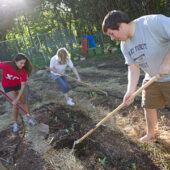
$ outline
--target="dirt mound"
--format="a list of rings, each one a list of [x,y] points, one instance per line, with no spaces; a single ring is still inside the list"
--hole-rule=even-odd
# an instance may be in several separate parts
[[[12,131],[11,127],[8,127],[8,128],[0,132],[0,157],[3,164],[3,165],[9,169],[15,168],[17,170],[28,170],[32,169],[37,170],[43,169],[42,166],[43,168],[44,161],[38,153],[33,150],[30,146],[30,144],[25,143],[22,138],[23,134],[23,129],[22,127],[18,134],[13,134]]]
[[[81,143],[76,146],[75,150],[75,154],[82,162],[87,168],[92,168],[97,169],[101,168],[111,169],[116,168],[124,170],[127,169],[132,169],[134,166],[138,169],[158,169],[149,157],[149,153],[143,151],[133,142],[126,139],[123,134],[109,129],[106,127],[100,127],[100,129],[96,130],[98,132],[92,134],[88,139],[86,139]],[[57,106],[53,103],[46,105],[40,108],[36,111],[37,118],[36,116],[37,121],[43,121],[43,123],[48,123],[50,127],[50,135],[46,138],[51,138],[51,143],[55,149],[60,150],[58,149],[68,148],[72,149],[73,142],[81,137],[89,130],[93,127],[94,123],[92,120],[85,116],[85,114],[80,110],[73,110],[69,108],[66,108],[61,105]]]
[[[20,123],[20,130],[18,135],[12,134],[12,125],[11,106],[4,97],[0,96],[0,140],[4,142],[0,142],[0,167],[11,169],[15,166],[16,170],[25,170],[29,169],[38,170],[44,169],[51,170],[58,169],[79,170],[90,169],[125,170],[134,169],[139,170],[144,169],[148,170],[163,169],[170,169],[170,153],[169,149],[170,133],[169,108],[158,110],[158,125],[159,129],[155,140],[145,144],[139,143],[137,139],[144,135],[145,131],[145,120],[143,111],[140,105],[141,96],[139,94],[134,103],[129,107],[124,108],[107,121],[104,126],[100,127],[81,143],[76,145],[73,155],[70,152],[74,142],[80,138],[95,126],[95,124],[105,117],[111,111],[121,104],[127,87],[127,67],[121,57],[123,56],[115,56],[105,57],[93,60],[93,59],[75,63],[77,69],[82,80],[103,90],[108,92],[108,96],[68,79],[70,90],[70,96],[76,104],[73,108],[66,105],[60,87],[51,78],[48,69],[41,69],[34,73],[33,77],[28,82],[28,86],[26,90],[28,98],[28,102],[33,116],[38,123],[44,123],[49,125],[51,132],[47,135],[41,133],[34,128]],[[141,75],[139,87],[141,86],[143,75]],[[74,77],[74,74],[68,71],[69,75]]]

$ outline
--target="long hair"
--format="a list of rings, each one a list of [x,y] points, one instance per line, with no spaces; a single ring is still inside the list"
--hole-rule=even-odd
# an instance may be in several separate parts
[[[61,64],[62,65],[67,63],[68,59],[70,59],[70,55],[66,48],[60,48],[57,52],[57,59],[60,65]]]
[[[19,72],[20,71],[16,64],[16,62],[22,60],[26,60],[25,64],[23,68],[24,68],[28,76],[29,77],[30,77],[33,71],[33,67],[30,61],[25,54],[21,53],[18,53],[15,57],[11,63],[12,65],[15,69],[15,70]]]

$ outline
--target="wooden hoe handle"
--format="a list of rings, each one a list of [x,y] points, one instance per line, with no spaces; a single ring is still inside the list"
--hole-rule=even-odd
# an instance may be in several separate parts
[[[94,131],[100,126],[113,116],[113,114],[114,114],[124,107],[126,105],[122,103],[122,104],[117,107],[116,109],[109,113],[108,114],[105,118],[104,118],[97,124],[96,124],[95,128],[94,128],[89,131],[82,137],[76,141],[75,140],[75,144],[77,144],[81,142]],[[141,87],[135,92],[132,94],[130,98],[132,99],[134,98],[142,92],[142,90],[143,90],[153,83],[156,79],[157,81],[157,76],[152,77],[146,84],[145,84]]]
[[[107,92],[104,91],[92,85],[88,84],[87,83],[78,81],[77,79],[70,76],[66,74],[56,71],[56,73],[60,74],[74,80],[81,84],[88,86],[90,88],[94,89],[103,93],[107,96],[108,95]]]

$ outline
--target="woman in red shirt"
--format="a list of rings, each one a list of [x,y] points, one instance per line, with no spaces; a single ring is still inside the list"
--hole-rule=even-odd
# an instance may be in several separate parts
[[[31,75],[33,68],[31,63],[27,57],[24,55],[26,54],[18,53],[14,59],[13,61],[4,62],[0,62],[0,69],[2,69],[2,87],[3,87],[6,94],[13,100],[12,105],[13,103],[13,111],[12,109],[14,119],[13,130],[13,132],[17,132],[19,129],[17,122],[18,116],[18,109],[16,106],[16,104],[20,101],[24,109],[29,113],[29,109],[27,104],[26,101],[24,91],[26,85],[27,77],[28,75],[28,77]],[[31,125],[35,125],[35,123],[31,118],[28,123]]]

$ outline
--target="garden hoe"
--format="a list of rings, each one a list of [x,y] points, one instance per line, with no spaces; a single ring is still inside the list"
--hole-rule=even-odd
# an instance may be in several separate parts
[[[41,123],[39,124],[37,124],[35,125],[38,131],[39,130],[40,131],[48,134],[49,132],[49,126],[45,124]],[[28,119],[32,119],[31,115],[24,110],[21,106],[17,104],[16,107],[22,111],[28,118]],[[11,103],[12,103],[12,99],[6,95],[3,91],[0,90],[0,93],[5,97],[6,97],[7,100]]]
[[[94,89],[103,93],[107,96],[108,96],[107,92],[104,91],[94,86],[87,83],[78,81],[77,79],[63,73],[61,73],[57,71],[55,72],[59,74],[67,77],[78,82],[79,83],[89,87],[89,88]]]
[[[82,137],[76,141],[75,141],[73,145],[71,153],[74,149],[76,144],[79,144],[81,142],[93,132],[100,126],[104,123],[109,119],[111,118],[113,114],[114,114],[124,107],[126,105],[123,103],[116,108],[116,109],[109,113],[108,114],[105,118],[104,118],[97,124],[96,124],[95,128],[94,128],[89,131]],[[145,84],[141,87],[135,92],[131,95],[130,99],[133,99],[142,92],[142,90],[146,88],[150,85],[156,80],[157,80],[158,76],[155,76],[153,77]]]

